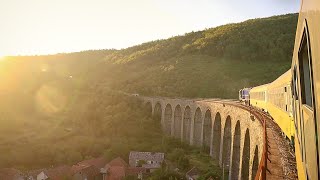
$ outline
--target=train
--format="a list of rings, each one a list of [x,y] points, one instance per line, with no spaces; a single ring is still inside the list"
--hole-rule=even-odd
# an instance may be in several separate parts
[[[242,88],[244,89],[240,89],[239,92],[239,99],[241,102],[245,102],[243,103],[247,105],[250,103],[249,99],[250,101],[249,97],[249,93],[251,88]]]
[[[298,178],[304,180],[315,180],[320,179],[320,156],[319,158],[320,150],[320,99],[320,53],[319,49],[320,45],[320,0],[302,0],[301,3],[296,33],[291,68],[286,72],[271,83],[265,84],[256,87],[240,89],[239,94],[239,100],[249,105],[260,109],[270,114],[274,120],[279,126],[286,137],[293,145],[295,152]]]

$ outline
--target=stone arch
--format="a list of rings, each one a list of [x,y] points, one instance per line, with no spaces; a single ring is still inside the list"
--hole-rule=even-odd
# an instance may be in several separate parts
[[[223,142],[222,159],[222,164],[228,172],[230,164],[231,145],[231,118],[232,117],[228,116],[227,117],[224,128]]]
[[[179,105],[177,105],[174,112],[174,135],[176,138],[180,138],[181,136],[181,129],[182,115],[181,106]]]
[[[150,101],[144,104],[144,109],[146,113],[147,116],[151,117],[152,115],[152,105]]]
[[[236,179],[235,180],[239,179],[239,175],[240,159],[240,142],[241,136],[240,121],[237,121],[234,133],[233,142],[232,165],[231,170],[232,174],[232,179]]]
[[[250,136],[249,129],[246,129],[245,137],[244,142],[242,157],[241,175],[241,179],[249,179],[249,170],[250,154]]]
[[[193,145],[199,146],[203,145],[201,144],[202,138],[201,140],[202,124],[202,116],[201,109],[198,107],[195,112],[194,118],[193,139]]]
[[[211,136],[212,126],[211,111],[209,110],[207,110],[205,114],[203,128],[203,144],[205,152],[211,153],[210,152],[210,148]]]
[[[215,116],[215,119],[213,127],[213,131],[212,146],[212,157],[217,161],[219,161],[220,152],[221,136],[221,116],[219,112],[217,112]]]
[[[252,178],[250,179],[254,180],[258,169],[259,163],[258,150],[258,146],[256,145],[254,153],[254,156],[252,168]]]
[[[167,104],[165,108],[164,123],[165,132],[167,135],[171,135],[171,131],[172,115],[172,106],[169,104]]]
[[[191,119],[191,108],[188,106],[187,105],[184,112],[183,127],[183,137],[184,141],[190,143],[190,135]]]
[[[157,102],[154,108],[154,114],[153,112],[154,115],[153,116],[155,120],[160,121],[161,121],[162,112],[162,108],[160,102]]]

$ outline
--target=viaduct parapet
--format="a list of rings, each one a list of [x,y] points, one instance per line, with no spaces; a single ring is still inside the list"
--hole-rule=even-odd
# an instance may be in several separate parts
[[[154,118],[160,121],[164,132],[168,135],[179,139],[191,145],[201,147],[210,154],[213,159],[218,162],[220,167],[228,170],[229,174],[229,179],[254,179],[261,159],[263,148],[263,127],[257,118],[249,112],[243,109],[221,100],[215,99],[192,99],[194,100],[186,99],[155,97],[150,97],[138,96],[142,99],[144,107],[147,108]]]

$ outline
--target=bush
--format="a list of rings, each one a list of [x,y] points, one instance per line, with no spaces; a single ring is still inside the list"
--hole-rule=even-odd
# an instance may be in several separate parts
[[[183,170],[187,170],[190,166],[189,158],[186,156],[181,156],[178,161],[178,167]]]

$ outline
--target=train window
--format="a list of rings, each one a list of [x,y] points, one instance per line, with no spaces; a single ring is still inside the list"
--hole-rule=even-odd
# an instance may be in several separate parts
[[[308,105],[308,106],[312,108],[312,100],[311,81],[311,69],[312,69],[310,61],[311,61],[311,59],[309,55],[309,50],[310,50],[306,35],[306,34],[305,30],[304,33],[300,48],[299,55],[298,53],[299,61],[299,65],[300,79],[302,104]]]

